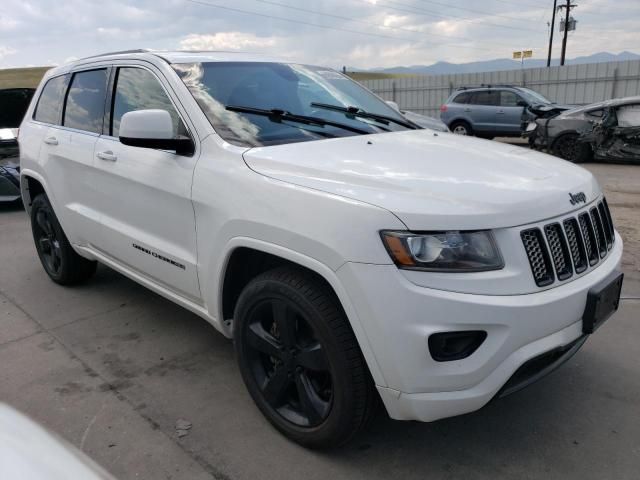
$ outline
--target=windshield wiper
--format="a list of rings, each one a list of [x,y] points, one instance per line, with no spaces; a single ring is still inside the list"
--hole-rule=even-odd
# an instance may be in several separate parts
[[[368,112],[357,107],[352,106],[346,107],[343,106],[312,102],[310,106],[344,113],[349,117],[357,117],[373,119],[387,125],[392,122],[410,129],[418,129],[419,127],[412,122],[395,118],[390,116]]]
[[[283,120],[310,125],[325,126],[330,126],[346,130],[360,134],[369,134],[369,131],[338,122],[327,120],[319,117],[315,117],[293,114],[287,111],[278,109],[262,109],[250,107],[232,105],[228,105],[224,108],[229,111],[241,113],[246,113],[264,116],[276,122],[280,122]]]

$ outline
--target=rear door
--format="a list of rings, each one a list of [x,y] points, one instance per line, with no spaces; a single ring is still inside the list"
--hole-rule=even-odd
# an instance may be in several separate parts
[[[196,267],[197,259],[195,217],[191,199],[191,185],[199,150],[196,142],[196,154],[189,156],[178,155],[174,152],[121,145],[118,137],[120,121],[126,112],[147,109],[164,109],[173,117],[174,135],[189,135],[193,128],[187,128],[184,112],[178,112],[176,95],[163,80],[162,74],[149,66],[135,65],[114,67],[111,81],[108,122],[105,133],[97,142],[95,153],[96,163],[96,201],[102,217],[103,231],[97,244],[98,248],[122,265],[134,270],[194,301],[199,301],[200,295]]]
[[[496,111],[499,105],[499,92],[491,90],[473,92],[470,99],[471,117],[474,130],[478,132],[494,132],[497,130],[496,119]]]
[[[94,243],[98,237],[100,229],[99,214],[95,208],[94,179],[93,171],[94,159],[94,148],[103,126],[105,99],[109,68],[103,67],[75,72],[71,74],[63,105],[59,124],[50,124],[45,133],[40,151],[40,162],[46,171],[48,184],[56,212],[71,242],[80,245],[88,245]],[[36,119],[39,119],[40,103],[36,110]]]
[[[507,90],[501,90],[499,93],[499,106],[496,113],[496,127],[499,132],[513,134],[517,134],[521,132],[522,126],[524,107],[517,103],[525,101],[521,97],[514,92]]]

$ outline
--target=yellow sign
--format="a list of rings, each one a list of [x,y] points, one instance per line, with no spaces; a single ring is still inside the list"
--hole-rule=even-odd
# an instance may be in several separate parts
[[[522,52],[523,56],[523,58],[532,58],[533,56],[533,51],[531,50],[526,50]]]
[[[513,59],[521,59],[522,57],[523,52],[521,51],[516,51],[518,52],[513,52]]]

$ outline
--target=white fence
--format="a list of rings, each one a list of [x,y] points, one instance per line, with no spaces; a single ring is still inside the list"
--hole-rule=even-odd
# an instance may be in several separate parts
[[[561,104],[587,104],[613,98],[640,95],[640,60],[599,63],[589,64],[479,73],[439,75],[422,75],[376,80],[362,80],[362,84],[386,100],[394,100],[404,110],[409,110],[430,116],[438,117],[440,107],[457,87],[506,84],[526,86],[539,92],[551,100]]]

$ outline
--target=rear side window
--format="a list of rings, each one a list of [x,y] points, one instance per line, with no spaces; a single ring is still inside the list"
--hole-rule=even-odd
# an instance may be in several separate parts
[[[67,75],[51,78],[45,85],[39,98],[34,115],[34,120],[45,123],[60,125],[60,115],[62,108],[65,89],[67,82]]]
[[[518,107],[518,102],[522,99],[517,95],[510,91],[500,91],[500,105],[504,107]]]
[[[458,95],[453,99],[453,103],[462,104],[469,104],[470,94],[471,93],[465,92]]]
[[[479,91],[473,93],[471,99],[470,103],[477,105],[490,106],[498,106],[500,103],[500,99],[499,92],[495,91]]]
[[[147,109],[159,109],[166,110],[172,118],[175,137],[186,134],[186,130],[177,112],[162,86],[154,75],[145,69],[130,67],[123,67],[118,70],[115,93],[113,102],[111,135],[117,137],[119,133],[119,127],[122,116],[128,112]]]
[[[107,69],[95,70],[75,73],[72,80],[65,105],[63,125],[67,127],[78,129],[94,133],[101,133],[103,124],[105,98],[107,79]]]

